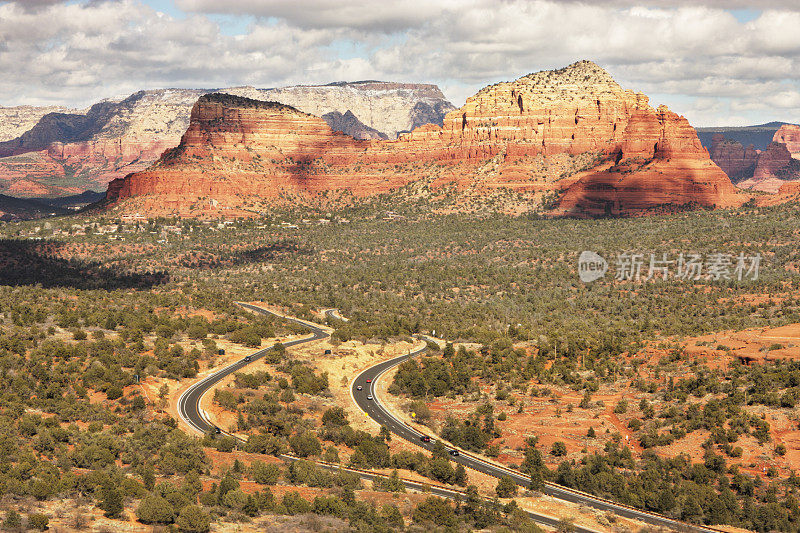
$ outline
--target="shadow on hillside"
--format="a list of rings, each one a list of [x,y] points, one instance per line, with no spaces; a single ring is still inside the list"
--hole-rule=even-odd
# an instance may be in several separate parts
[[[8,239],[0,239],[0,285],[10,286],[39,285],[46,288],[61,287],[69,287],[79,289],[147,289],[166,282],[169,278],[165,272],[141,273],[124,272],[106,267],[100,262],[60,258],[57,254],[64,244],[57,241],[32,241]]]
[[[256,263],[268,261],[273,261],[287,255],[310,255],[313,250],[309,247],[301,246],[294,241],[284,241],[265,246],[263,246],[252,249],[234,253],[230,263],[235,266],[252,263]]]
[[[187,255],[181,259],[180,264],[185,267],[191,268],[206,269],[223,267],[227,268],[257,263],[270,262],[276,262],[287,257],[300,255],[307,256],[313,254],[313,249],[299,244],[294,240],[285,240],[251,249],[226,252],[218,254],[209,253],[205,251]]]

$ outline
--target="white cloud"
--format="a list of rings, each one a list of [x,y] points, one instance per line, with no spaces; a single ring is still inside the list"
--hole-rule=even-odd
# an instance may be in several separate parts
[[[436,17],[451,9],[469,9],[471,1],[442,0],[438,1],[426,0],[382,0],[379,4],[372,0],[304,0],[300,2],[293,0],[228,0],[221,2],[217,0],[176,0],[176,5],[183,10],[204,13],[227,14],[242,14],[283,19],[294,25],[305,28],[350,28],[386,32],[394,32],[425,24],[429,19]]]
[[[170,86],[209,87],[246,84],[272,86],[369,78],[438,83],[457,106],[482,86],[545,68],[557,68],[581,59],[592,59],[608,69],[625,87],[660,95],[680,112],[709,122],[724,122],[734,116],[780,114],[784,120],[799,121],[800,4],[794,0],[739,1],[627,0],[584,1],[540,0],[384,0],[378,4],[372,0],[175,0],[175,5],[189,14],[182,19],[156,12],[141,0],[95,1],[82,4],[37,0],[0,4],[0,55],[2,104],[58,102],[82,106],[104,97],[145,88]],[[242,35],[226,35],[211,14],[255,16]],[[727,9],[758,7],[754,20],[742,23]]]

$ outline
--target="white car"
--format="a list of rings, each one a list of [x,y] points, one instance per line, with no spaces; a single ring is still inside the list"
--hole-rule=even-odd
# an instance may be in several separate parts
[[[367,400],[373,400],[373,397],[370,395],[368,395],[367,398]]]

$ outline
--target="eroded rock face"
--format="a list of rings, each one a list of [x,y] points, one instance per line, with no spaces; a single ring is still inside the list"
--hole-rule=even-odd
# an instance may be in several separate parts
[[[165,89],[139,92],[121,101],[105,101],[94,105],[87,112],[43,112],[29,128],[0,142],[0,192],[57,196],[83,190],[103,188],[111,180],[146,168],[155,162],[165,149],[177,146],[188,126],[192,105],[209,90]],[[454,109],[435,85],[360,82],[313,87],[290,87],[279,89],[232,88],[221,91],[240,94],[262,100],[277,99],[297,104],[300,108],[323,116],[334,129],[361,138],[387,138],[426,121],[441,125],[444,113]],[[37,108],[0,108],[0,116],[16,123],[37,115]],[[33,186],[16,184],[21,180],[33,182]],[[388,134],[374,127],[387,128]]]
[[[631,119],[623,137],[619,163],[609,169],[590,174],[568,188],[560,202],[559,213],[578,216],[613,216],[642,214],[649,211],[667,211],[684,206],[726,207],[741,204],[743,200],[725,173],[713,163],[686,119],[661,106],[657,111],[638,110]]]
[[[756,167],[759,153],[752,144],[745,148],[741,143],[734,141],[728,140],[721,134],[714,134],[710,155],[712,160],[727,174],[731,181],[735,183],[752,178]]]
[[[314,202],[329,194],[357,197],[379,194],[425,179],[435,187],[450,186],[476,194],[505,188],[531,196],[570,187],[559,210],[564,214],[591,215],[636,213],[663,204],[728,205],[738,200],[729,178],[712,162],[687,120],[663,108],[652,110],[645,95],[622,89],[604,70],[590,62],[579,62],[559,71],[545,71],[482,89],[460,109],[447,113],[442,128],[428,123],[392,141],[358,140],[333,132],[323,120],[287,106],[214,93],[200,98],[193,109],[190,125],[177,148],[169,151],[146,172],[135,173],[110,184],[108,198],[113,201],[137,196],[137,208],[157,207],[180,214],[210,206],[239,207],[272,199],[298,198]],[[617,168],[552,179],[541,169],[543,157],[582,157],[596,166],[609,157],[618,162]]]
[[[788,150],[794,158],[800,159],[800,125],[792,125],[782,125],[773,137],[773,142],[781,143],[785,144]]]
[[[241,87],[221,90],[226,93],[258,100],[279,102],[316,116],[323,116],[331,112],[345,115],[348,111],[366,126],[381,133],[384,137],[394,139],[402,132],[408,131],[427,123],[441,125],[445,114],[455,108],[445,97],[436,85],[371,81],[309,86],[297,86],[269,89],[258,89],[251,87]],[[336,130],[336,124],[328,123]]]

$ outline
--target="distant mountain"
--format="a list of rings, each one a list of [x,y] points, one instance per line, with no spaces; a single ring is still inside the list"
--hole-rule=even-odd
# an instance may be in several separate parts
[[[696,128],[698,136],[702,144],[707,150],[711,151],[713,144],[713,138],[715,134],[721,134],[729,141],[739,142],[744,148],[752,144],[758,150],[765,150],[772,141],[775,134],[787,122],[771,122],[759,125],[736,127],[710,127]]]
[[[277,101],[326,119],[332,128],[358,138],[395,138],[398,133],[428,122],[441,126],[445,114],[454,108],[435,85],[365,81],[352,83],[340,82],[325,86],[300,86],[270,89],[243,87],[216,90],[200,89],[168,89],[140,91],[122,100],[104,100],[81,112],[58,108],[0,108],[0,120],[6,120],[8,127],[0,129],[0,193],[18,197],[53,197],[75,195],[87,189],[101,191],[113,179],[147,168],[167,149],[177,146],[188,125],[192,107],[200,96],[213,92],[222,92],[263,101]]]
[[[429,123],[442,126],[445,114],[455,109],[436,85],[428,84],[402,83],[367,80],[355,82],[337,82],[325,85],[304,85],[281,88],[259,89],[252,87],[241,87],[217,91],[258,100],[270,100],[286,104],[306,113],[320,117],[330,113],[345,115],[349,111],[363,124],[390,139],[397,138],[400,133],[409,131],[421,125]],[[335,124],[328,123],[333,129],[337,129]]]
[[[343,114],[337,111],[327,113],[321,116],[333,131],[338,131],[351,136],[356,139],[387,139],[386,134],[365,125],[349,110]]]
[[[662,106],[653,110],[646,95],[621,88],[607,72],[592,62],[582,61],[556,71],[544,71],[483,88],[459,109],[446,114],[442,126],[426,124],[392,141],[360,140],[333,132],[323,119],[292,107],[224,94],[203,95],[193,109],[190,124],[178,147],[168,151],[149,169],[110,182],[107,197],[111,212],[133,212],[151,216],[245,216],[280,205],[308,205],[351,204],[359,199],[405,189],[398,196],[417,195],[458,206],[459,211],[493,209],[515,212],[556,207],[551,213],[573,216],[623,216],[700,206],[715,207],[742,205],[749,197],[738,192],[723,171],[711,161],[688,121]],[[383,84],[365,83],[357,88],[347,87],[351,96],[387,88]],[[319,94],[336,87],[301,88],[312,102],[320,102]]]
[[[41,218],[49,216],[60,215],[66,214],[68,212],[65,208],[51,206],[31,199],[24,199],[7,196],[0,194],[0,220],[6,221],[18,219],[19,220],[27,220]]]
[[[0,142],[10,140],[20,136],[35,126],[38,121],[44,116],[50,113],[78,113],[78,111],[61,106],[31,106],[26,105],[22,106],[6,107],[0,106]]]
[[[52,197],[78,194],[86,190],[102,190],[111,179],[145,168],[158,158],[163,151],[176,145],[188,125],[188,115],[192,105],[206,90],[165,89],[150,91],[140,91],[120,101],[105,101],[95,104],[85,113],[50,113],[43,116],[34,127],[16,138],[0,143],[0,192],[17,197]]]

